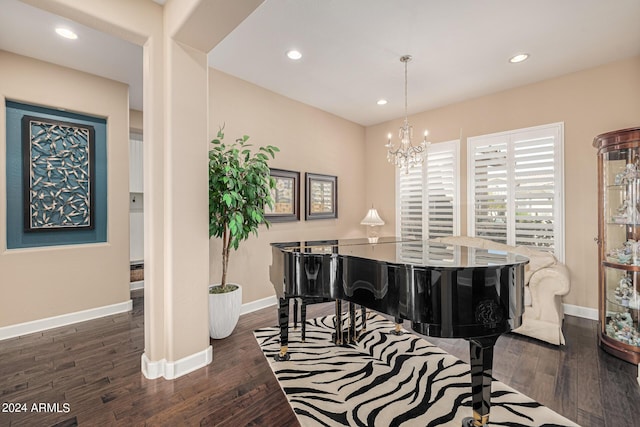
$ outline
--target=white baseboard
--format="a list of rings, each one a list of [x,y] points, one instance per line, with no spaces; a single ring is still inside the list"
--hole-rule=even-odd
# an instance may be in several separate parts
[[[213,359],[213,353],[212,346],[209,346],[204,350],[173,362],[163,359],[159,361],[150,361],[144,352],[141,359],[141,369],[144,376],[148,379],[156,379],[162,377],[168,380],[171,380],[187,374],[205,366],[211,363]]]
[[[563,304],[564,312],[565,314],[597,321],[598,319],[598,310],[596,309],[585,307],[568,304]],[[279,302],[275,295],[270,297],[265,298],[248,303],[242,305],[241,314],[246,314],[257,310],[275,305]]]
[[[565,314],[597,321],[598,319],[598,310],[596,309],[585,307],[568,304],[563,304],[564,312]]]
[[[278,300],[275,295],[258,300],[241,305],[241,315],[253,312],[259,310],[263,308],[269,307],[277,304]]]
[[[144,352],[141,359],[141,369],[144,376],[148,379],[156,379],[162,377],[168,380],[177,378],[207,365],[212,362],[213,356],[212,347],[210,346],[205,350],[174,362],[171,362],[164,359],[157,361],[150,361]],[[277,304],[277,300],[276,296],[272,296],[241,305],[241,315],[253,312]]]
[[[140,289],[144,289],[144,280],[142,280],[140,281],[130,282],[130,291],[138,290]]]
[[[3,327],[0,327],[0,340],[11,338],[32,333],[68,325],[89,320],[120,313],[131,311],[133,306],[132,299],[124,302],[101,307],[70,313]]]

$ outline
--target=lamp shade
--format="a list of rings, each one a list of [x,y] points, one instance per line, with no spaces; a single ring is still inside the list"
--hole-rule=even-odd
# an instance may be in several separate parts
[[[366,215],[362,220],[360,224],[362,225],[375,226],[380,226],[385,224],[385,223],[380,217],[376,209],[375,208],[371,208]]]

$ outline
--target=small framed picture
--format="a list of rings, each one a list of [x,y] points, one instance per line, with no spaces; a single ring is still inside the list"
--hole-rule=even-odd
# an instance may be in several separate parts
[[[337,218],[337,177],[335,176],[310,173],[306,173],[306,205],[305,220],[324,219],[328,219]]]
[[[270,169],[270,174],[275,180],[275,188],[271,189],[271,195],[274,202],[272,210],[269,206],[265,206],[265,218],[271,222],[279,222],[298,221],[300,218],[299,208],[300,180],[300,172],[277,169]]]

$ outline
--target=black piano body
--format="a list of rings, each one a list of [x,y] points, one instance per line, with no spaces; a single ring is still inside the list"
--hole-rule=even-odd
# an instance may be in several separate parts
[[[446,338],[465,338],[470,344],[473,403],[473,417],[465,421],[466,425],[487,425],[489,413],[493,346],[500,335],[520,326],[524,307],[524,267],[529,262],[527,258],[513,253],[446,244],[386,237],[373,242],[365,239],[328,240],[301,242],[273,243],[270,276],[279,301],[279,320],[281,332],[281,350],[277,358],[283,360],[287,359],[289,312],[290,300],[296,298],[311,301],[336,301],[336,319],[342,311],[341,302],[346,301],[395,317],[397,325],[403,320],[409,320],[413,330],[423,335]],[[354,305],[350,304],[351,323],[347,332],[348,340],[356,336],[354,321]],[[342,321],[336,323],[335,341],[340,344],[343,340]]]

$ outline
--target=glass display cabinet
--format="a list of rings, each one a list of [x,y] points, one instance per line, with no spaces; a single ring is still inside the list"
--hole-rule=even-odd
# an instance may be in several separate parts
[[[632,128],[606,133],[595,137],[593,144],[598,150],[598,190],[599,224],[598,228],[599,270],[599,342],[601,347],[610,354],[632,363],[640,364],[640,160],[640,128]]]

